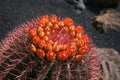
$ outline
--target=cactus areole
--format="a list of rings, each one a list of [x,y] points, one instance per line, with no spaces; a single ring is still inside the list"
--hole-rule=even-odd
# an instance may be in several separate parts
[[[90,39],[87,33],[86,33],[81,25],[75,25],[72,19],[68,17],[66,18],[61,19],[55,15],[44,15],[42,16],[34,19],[23,24],[19,26],[8,34],[5,38],[0,44],[0,80],[99,80],[99,63],[96,52],[96,49],[94,45]]]
[[[72,19],[70,18],[69,17],[62,20],[61,20],[55,15],[51,15],[50,17],[47,15],[43,15],[38,21],[38,25],[36,26],[31,26],[29,31],[29,35],[31,42],[30,51],[35,55],[37,54],[40,59],[51,61],[55,60],[60,61],[64,61],[73,59],[73,61],[78,61],[82,60],[82,57],[77,57],[78,55],[83,56],[89,51],[89,39],[88,35],[84,33],[83,28],[81,25],[75,26]]]

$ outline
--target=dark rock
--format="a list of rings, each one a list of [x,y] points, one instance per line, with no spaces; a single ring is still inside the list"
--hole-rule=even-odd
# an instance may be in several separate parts
[[[94,17],[93,19],[93,23],[94,25],[97,29],[101,29],[106,33],[109,29],[114,30],[120,32],[120,13],[112,9],[107,9],[109,10],[102,10],[100,14],[99,15]]]
[[[100,80],[120,80],[120,75],[119,77],[120,73],[120,57],[119,53],[115,50],[110,48],[97,48],[97,52],[99,56],[101,71],[100,79],[101,78]]]
[[[67,2],[73,5],[75,5],[77,15],[78,14],[80,14],[82,10],[84,10],[86,8],[84,2],[84,0],[66,0]]]

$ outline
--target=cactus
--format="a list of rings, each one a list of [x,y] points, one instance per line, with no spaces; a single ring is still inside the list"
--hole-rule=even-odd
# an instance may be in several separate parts
[[[0,80],[72,80],[98,80],[99,78],[99,63],[98,58],[96,52],[96,48],[94,44],[92,42],[88,35],[84,30],[82,26],[80,25],[75,26],[73,21],[70,17],[62,19],[59,18],[55,15],[51,15],[50,17],[47,15],[43,15],[42,17],[38,18],[36,18],[23,24],[19,26],[11,32],[9,32],[7,36],[0,44]]]

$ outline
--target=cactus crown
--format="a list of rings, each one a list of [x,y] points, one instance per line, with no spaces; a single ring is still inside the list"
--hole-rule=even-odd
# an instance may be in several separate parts
[[[55,58],[58,61],[64,61],[69,59],[73,59],[74,57],[74,61],[80,61],[84,55],[88,52],[88,48],[89,38],[87,34],[84,34],[83,29],[83,27],[79,25],[75,27],[71,18],[65,18],[63,21],[59,19],[58,18],[56,15],[51,15],[49,18],[48,15],[44,15],[38,20],[38,24],[36,28],[34,26],[30,28],[29,33],[29,35],[31,42],[30,50],[32,51],[32,54],[37,54],[40,58],[44,60],[47,59],[49,61],[53,61]]]

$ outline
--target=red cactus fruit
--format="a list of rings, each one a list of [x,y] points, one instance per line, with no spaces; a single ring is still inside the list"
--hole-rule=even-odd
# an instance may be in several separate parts
[[[36,36],[36,31],[34,27],[31,27],[29,32],[29,36],[32,37]]]
[[[54,52],[50,51],[46,54],[47,59],[50,61],[51,61],[55,60],[56,56],[56,54]]]
[[[78,62],[82,60],[83,56],[79,54],[75,56],[75,62]]]
[[[75,26],[73,20],[70,18],[66,18],[62,20],[55,15],[51,15],[50,17],[47,15],[43,15],[43,16],[37,19],[32,19],[34,20],[25,23],[20,26],[8,34],[8,36],[1,42],[0,47],[0,80],[51,80],[77,80],[98,80],[99,78],[99,64],[96,52],[95,51],[95,46],[90,46],[94,44],[89,42],[91,42],[89,37],[85,32],[82,26],[78,25],[79,26]]]
[[[33,42],[34,44],[38,44],[39,42],[39,37],[38,36],[34,36],[33,38]]]
[[[65,18],[63,22],[64,22],[65,26],[68,26],[69,27],[73,25],[73,20],[70,18]]]
[[[68,59],[68,53],[65,51],[63,51],[59,53],[58,58],[60,61],[64,61]]]
[[[68,56],[70,57],[70,58],[74,56],[76,51],[76,47],[71,47],[67,49]]]
[[[44,59],[45,55],[44,51],[40,49],[37,49],[37,55],[42,59]]]
[[[33,54],[34,53],[36,52],[36,48],[34,44],[31,44],[30,46],[30,50]]]
[[[75,31],[76,29],[76,33],[78,33],[78,34],[83,32],[83,27],[79,25],[77,26],[76,27]]]
[[[51,15],[50,18],[50,22],[53,23],[57,22],[57,16],[55,15]]]

